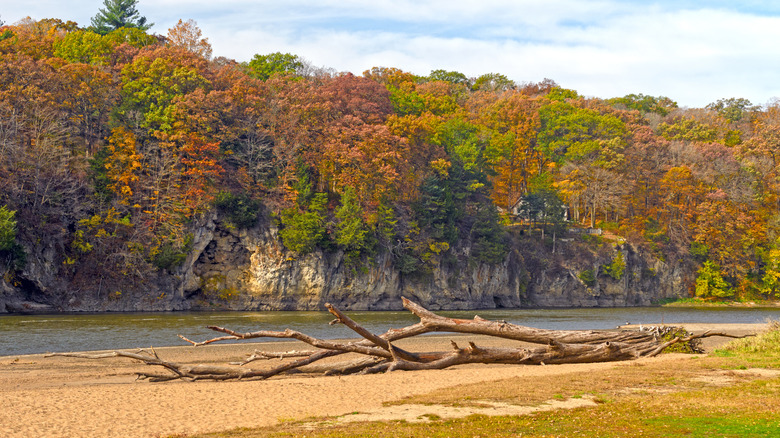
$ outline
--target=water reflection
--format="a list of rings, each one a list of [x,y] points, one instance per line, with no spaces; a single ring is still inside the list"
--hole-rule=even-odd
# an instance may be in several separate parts
[[[328,312],[189,312],[185,313],[136,313],[124,314],[12,315],[0,316],[0,356],[52,352],[114,349],[186,344],[176,336],[181,334],[195,341],[213,337],[215,333],[205,327],[209,325],[223,326],[240,332],[263,330],[282,330],[289,328],[317,337],[328,339],[356,337],[353,332],[341,325],[327,325],[333,318]],[[472,318],[476,315],[493,320],[503,320],[517,324],[546,329],[611,329],[628,322],[636,324],[711,323],[759,323],[771,319],[780,319],[780,309],[772,308],[735,309],[727,308],[698,309],[658,308],[571,309],[508,309],[437,312],[443,315],[455,318]],[[375,333],[416,323],[418,319],[408,312],[346,312],[350,317]]]

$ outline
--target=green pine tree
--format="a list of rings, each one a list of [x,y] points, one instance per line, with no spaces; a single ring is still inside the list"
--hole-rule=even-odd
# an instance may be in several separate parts
[[[363,211],[353,188],[348,187],[341,197],[341,205],[336,209],[335,216],[337,220],[335,234],[335,242],[344,249],[348,263],[354,265],[358,263],[361,256],[371,251],[373,244],[370,231],[363,219]]]
[[[12,249],[15,243],[17,223],[14,216],[15,216],[16,211],[8,210],[5,205],[0,208],[0,251],[8,251]]]
[[[103,4],[106,8],[101,8],[96,16],[91,19],[91,27],[98,34],[105,35],[119,28],[137,28],[145,31],[152,27],[154,23],[147,23],[147,19],[139,14],[136,8],[138,0],[104,0]]]

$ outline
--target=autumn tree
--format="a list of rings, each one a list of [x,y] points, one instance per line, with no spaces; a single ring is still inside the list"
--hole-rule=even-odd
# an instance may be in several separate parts
[[[762,193],[768,206],[772,204],[775,209],[780,208],[780,105],[775,103],[762,112],[756,115],[753,125],[753,135],[738,148],[739,155],[747,166],[760,177],[760,183],[763,189]]]
[[[538,112],[539,102],[522,93],[510,92],[499,98],[482,102],[488,95],[484,93],[472,97],[467,105],[474,119],[489,129],[490,140],[485,152],[485,165],[492,175],[493,192],[492,196],[495,203],[507,211],[511,210],[530,189],[534,178],[547,171],[547,160],[537,148],[537,133],[540,127]]]
[[[293,74],[298,72],[304,65],[303,60],[297,56],[289,53],[274,52],[269,54],[263,55],[258,54],[254,55],[247,65],[247,70],[249,74],[261,80],[267,80],[276,74]]]
[[[105,176],[107,182],[106,187],[119,201],[119,203],[128,206],[133,205],[137,199],[134,195],[138,190],[138,182],[140,178],[143,156],[137,152],[136,136],[122,128],[115,128],[105,149],[104,157],[101,161],[101,168],[97,170]]]
[[[489,91],[493,92],[510,90],[516,88],[515,82],[509,79],[505,75],[498,73],[490,73],[479,76],[476,80],[475,79],[471,87],[473,91]]]
[[[397,68],[385,67],[372,67],[372,68],[363,72],[363,77],[370,79],[384,86],[397,88],[406,83],[417,83],[417,77],[410,73]]]
[[[624,210],[624,199],[628,193],[628,188],[621,173],[601,166],[578,163],[567,163],[561,170],[560,180],[556,184],[574,212],[575,219],[579,218],[578,207],[584,207],[588,210],[591,228],[595,227],[596,218],[599,211],[603,212],[605,221],[609,220],[609,213],[614,213],[616,217]]]
[[[113,48],[110,40],[97,33],[90,31],[76,31],[69,33],[54,43],[54,56],[62,58],[71,63],[95,64],[104,65],[108,62],[108,58]]]
[[[662,223],[669,237],[685,246],[690,244],[692,232],[691,225],[696,219],[696,207],[705,196],[706,188],[696,179],[688,165],[669,168],[659,182],[658,190],[661,203],[655,211],[657,220]]]
[[[67,124],[75,135],[73,141],[77,144],[83,142],[85,151],[90,154],[95,153],[99,145],[107,135],[108,122],[112,111],[118,101],[119,97],[112,75],[101,67],[78,63],[63,65],[58,71],[59,76],[63,79],[60,104],[63,110],[68,113]]]
[[[730,200],[725,192],[720,189],[707,194],[705,198],[696,208],[696,222],[692,226],[694,241],[706,247],[708,251],[708,259],[717,264],[730,277],[740,280],[745,279],[748,273],[756,268],[755,264],[758,259],[756,251],[759,247],[761,241],[766,234],[766,230],[761,222],[753,212],[745,211],[737,204]]]
[[[55,42],[70,32],[77,31],[78,27],[77,23],[70,21],[64,21],[57,19],[49,19],[35,20],[28,17],[14,24],[5,28],[0,39],[0,53],[11,53],[22,54],[37,60],[50,58],[53,54]]]
[[[468,77],[464,74],[460,72],[454,71],[449,71],[441,69],[431,71],[428,77],[428,80],[433,81],[441,81],[453,83],[453,84],[470,85]]]
[[[741,98],[729,98],[727,99],[719,99],[718,101],[708,104],[705,108],[718,112],[719,115],[731,122],[739,122],[748,113],[756,110],[758,107],[752,105],[749,99]]]
[[[202,38],[202,32],[195,21],[191,19],[184,21],[180,18],[178,23],[173,27],[168,30],[167,39],[168,43],[172,46],[186,50],[206,59],[211,58],[212,50],[207,38]]]
[[[630,110],[636,110],[644,114],[650,113],[654,113],[661,116],[665,116],[678,107],[677,103],[665,96],[650,96],[639,93],[640,94],[631,94],[621,97],[608,99],[607,102],[618,107],[622,106]]]

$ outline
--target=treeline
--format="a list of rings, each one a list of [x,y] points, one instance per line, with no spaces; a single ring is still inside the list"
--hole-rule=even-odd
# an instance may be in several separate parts
[[[29,19],[0,29],[0,207],[0,249],[9,283],[37,246],[56,251],[57,269],[75,285],[92,283],[95,278],[118,285],[136,283],[151,271],[176,269],[191,249],[193,229],[203,215],[218,208],[229,227],[250,228],[266,213],[278,224],[283,246],[302,255],[315,250],[343,251],[356,270],[378,252],[391,252],[397,269],[406,275],[423,274],[439,264],[465,259],[486,263],[501,263],[510,251],[505,226],[515,215],[561,228],[564,208],[574,222],[603,227],[664,257],[694,257],[702,266],[692,292],[707,297],[780,296],[780,247],[778,241],[780,106],[757,107],[743,99],[724,99],[700,109],[679,108],[671,99],[638,94],[607,100],[584,97],[549,80],[518,85],[499,73],[470,78],[460,73],[438,70],[423,78],[395,68],[375,67],[359,76],[315,68],[296,56],[280,53],[257,55],[247,64],[211,55],[211,48],[193,21],[181,21],[164,36],[150,35],[142,28],[85,29],[70,21]]]

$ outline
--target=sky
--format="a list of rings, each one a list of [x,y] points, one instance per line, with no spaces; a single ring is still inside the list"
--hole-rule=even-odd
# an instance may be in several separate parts
[[[669,97],[683,107],[702,107],[723,98],[743,97],[760,106],[780,98],[780,1],[752,1],[530,0],[138,0],[137,10],[154,24],[150,32],[164,35],[180,19],[194,19],[211,44],[215,55],[248,62],[255,54],[282,52],[295,54],[316,66],[359,74],[373,66],[394,67],[419,75],[427,75],[434,69],[457,71],[474,78],[487,73],[501,73],[517,83],[537,82],[548,78],[587,97],[611,98],[633,93]],[[26,17],[71,20],[86,28],[103,4],[103,0],[0,0],[0,18],[9,25]]]

